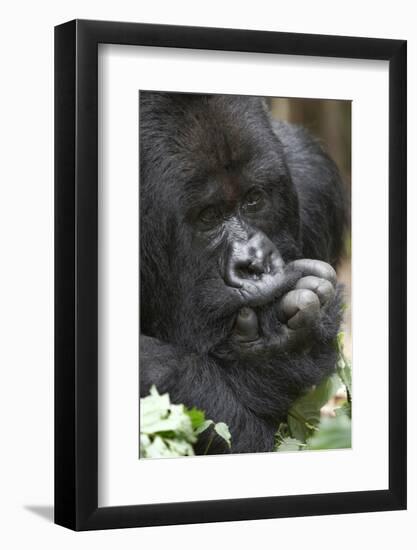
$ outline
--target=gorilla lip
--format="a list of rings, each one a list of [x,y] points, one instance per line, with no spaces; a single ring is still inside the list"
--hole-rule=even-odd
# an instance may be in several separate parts
[[[282,271],[273,275],[271,273],[262,275],[259,279],[248,279],[243,282],[240,287],[235,289],[239,294],[245,306],[260,306],[268,304],[278,297],[286,287]]]

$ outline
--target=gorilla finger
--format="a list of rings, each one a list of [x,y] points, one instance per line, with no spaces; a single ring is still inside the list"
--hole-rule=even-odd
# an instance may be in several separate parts
[[[307,276],[311,275],[320,278],[328,280],[335,287],[337,280],[336,273],[333,267],[329,264],[323,261],[318,260],[306,259],[300,259],[289,263],[286,269],[289,271],[296,271],[301,272],[302,276]]]
[[[307,289],[311,290],[316,293],[320,301],[320,304],[323,305],[330,301],[334,297],[335,293],[335,289],[333,285],[326,279],[321,278],[313,276],[308,276],[300,278],[295,287],[297,289]]]
[[[256,314],[253,309],[247,307],[243,307],[239,312],[236,320],[235,329],[235,334],[238,340],[245,341],[251,341],[257,339],[259,335],[258,326],[258,319]]]
[[[305,328],[301,328],[297,330],[292,329],[288,329],[287,338],[287,348],[291,350],[291,349],[296,348],[302,341],[305,345],[308,341],[308,332]]]
[[[301,342],[306,343],[308,340],[308,331],[304,328],[299,329],[295,330],[289,328],[284,324],[281,329],[281,334],[278,336],[276,336],[273,342],[273,346],[278,351],[290,351],[298,346]]]
[[[298,328],[319,314],[320,310],[320,302],[318,297],[313,291],[306,289],[297,289],[291,291],[284,295],[279,305],[278,313],[280,319],[287,323],[290,328],[294,329]]]
[[[307,308],[300,310],[294,317],[290,318],[287,322],[288,327],[294,330],[300,329],[312,325],[315,320],[319,315],[320,311],[320,307],[318,297],[317,299],[317,303],[311,305]]]

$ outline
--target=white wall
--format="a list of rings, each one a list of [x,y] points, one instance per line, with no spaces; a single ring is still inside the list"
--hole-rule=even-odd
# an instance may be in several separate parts
[[[405,0],[390,1],[346,2],[297,0],[282,3],[260,0],[256,2],[215,0],[208,2],[165,1],[137,2],[124,0],[16,1],[4,5],[1,14],[1,85],[0,118],[2,159],[0,163],[0,243],[3,262],[0,271],[0,332],[1,336],[0,421],[0,543],[7,549],[30,547],[55,548],[91,547],[160,548],[165,544],[174,549],[189,545],[195,548],[224,547],[229,543],[242,548],[289,545],[294,548],[319,548],[335,546],[341,549],[370,545],[380,548],[391,548],[415,539],[415,523],[417,519],[416,474],[417,445],[415,436],[416,414],[416,350],[410,346],[409,353],[409,440],[410,484],[409,511],[405,512],[261,521],[225,524],[169,527],[76,534],[56,526],[44,518],[51,515],[53,458],[53,256],[53,26],[75,17],[82,18],[244,28],[315,33],[372,36],[409,39],[409,182],[416,183],[416,106],[417,27],[412,2]],[[417,281],[416,242],[416,185],[409,185],[409,203],[414,215],[409,220],[409,281]],[[409,332],[414,342],[417,327],[411,309],[417,307],[415,286],[409,286]]]

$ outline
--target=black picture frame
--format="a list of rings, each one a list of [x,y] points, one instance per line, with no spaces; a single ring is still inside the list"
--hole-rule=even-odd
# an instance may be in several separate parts
[[[55,27],[55,392],[55,523],[76,530],[85,530],[317,515],[406,509],[406,40],[394,40],[211,28],[205,28],[97,21],[74,20]],[[98,507],[98,388],[98,309],[97,279],[98,275],[98,43],[165,47],[378,60],[389,60],[389,404],[389,489],[328,494],[317,494],[111,507]]]

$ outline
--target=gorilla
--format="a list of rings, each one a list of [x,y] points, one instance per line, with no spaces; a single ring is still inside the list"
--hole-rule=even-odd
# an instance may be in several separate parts
[[[160,393],[169,392],[172,402],[204,410],[207,418],[228,424],[232,437],[231,451],[218,436],[209,448],[210,453],[240,453],[273,451],[278,424],[284,420],[293,401],[334,371],[337,357],[334,342],[342,320],[343,308],[341,286],[337,283],[335,269],[343,250],[343,236],[347,218],[344,187],[336,165],[316,141],[303,128],[272,120],[264,99],[256,97],[149,92],[140,92],[140,396],[146,396],[154,383]],[[195,447],[198,454],[205,450],[207,435],[204,431]]]

